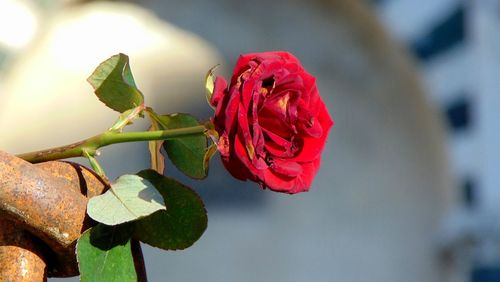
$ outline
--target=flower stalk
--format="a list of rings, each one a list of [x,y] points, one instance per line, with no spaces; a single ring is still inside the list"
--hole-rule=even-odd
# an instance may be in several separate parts
[[[118,143],[158,140],[166,140],[180,137],[205,133],[206,129],[204,125],[174,129],[151,131],[129,132],[124,132],[108,131],[82,141],[59,147],[38,151],[21,154],[16,156],[32,163],[37,163],[75,157],[80,157],[95,156],[98,149],[105,146]]]

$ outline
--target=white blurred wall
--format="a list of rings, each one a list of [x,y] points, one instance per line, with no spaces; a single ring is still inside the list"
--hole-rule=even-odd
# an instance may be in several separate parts
[[[467,122],[458,128],[449,120],[447,143],[448,155],[454,184],[448,192],[453,200],[443,225],[441,234],[442,250],[448,254],[449,263],[452,269],[454,281],[497,281],[500,276],[499,264],[500,260],[500,204],[500,175],[498,171],[500,164],[500,154],[498,148],[500,138],[498,127],[500,100],[500,83],[498,78],[500,73],[500,43],[498,35],[500,31],[500,0],[473,1],[457,0],[433,1],[390,0],[381,2],[378,11],[385,25],[394,37],[415,50],[415,45],[425,46],[436,51],[431,57],[424,58],[420,56],[418,65],[430,98],[436,108],[442,109],[443,117],[450,119],[450,110],[459,103],[465,107],[459,118]],[[485,270],[497,273],[487,278],[480,273]]]
[[[5,77],[0,105],[0,129],[11,134],[0,139],[0,148],[16,152],[69,142],[100,132],[113,121],[113,113],[107,110],[93,97],[85,79],[99,61],[118,51],[129,53],[137,83],[153,106],[168,111],[187,111],[207,116],[201,81],[206,70],[217,63],[222,63],[228,71],[240,53],[282,49],[292,51],[317,78],[319,88],[336,122],[325,150],[322,168],[310,192],[292,196],[260,191],[256,184],[236,181],[224,171],[216,158],[208,180],[204,182],[183,180],[196,188],[206,200],[209,217],[209,226],[203,237],[190,249],[178,252],[164,252],[146,247],[147,270],[151,281],[363,281],[398,282],[443,281],[444,273],[436,252],[436,238],[446,201],[443,190],[448,186],[447,169],[442,148],[443,136],[440,125],[426,101],[411,62],[399,47],[388,39],[371,11],[356,1],[288,1],[284,4],[278,1],[160,1],[141,1],[161,18],[181,27],[184,32],[129,5],[114,3],[75,7],[55,15],[44,34],[19,59]],[[118,152],[121,146],[104,151],[104,166],[112,175],[137,170],[147,165],[146,148],[140,144],[126,147],[127,157]],[[121,20],[126,27],[132,21],[138,26],[134,36],[127,36],[134,28],[107,30],[108,25]],[[93,8],[115,16],[101,18],[101,26],[90,15]],[[98,34],[107,31],[119,37],[115,39]],[[226,60],[222,60],[210,46],[215,46]],[[75,49],[91,52],[80,57]],[[89,26],[94,27],[89,35],[84,32]],[[74,123],[83,121],[82,127],[75,128]],[[198,34],[203,40],[184,30]]]

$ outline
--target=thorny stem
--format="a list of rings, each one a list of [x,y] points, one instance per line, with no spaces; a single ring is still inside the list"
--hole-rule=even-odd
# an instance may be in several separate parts
[[[198,134],[202,134],[208,129],[203,125],[183,128],[153,131],[131,132],[125,132],[107,131],[103,133],[82,141],[68,145],[44,150],[21,154],[16,156],[32,163],[37,163],[75,157],[86,157],[86,154],[90,156],[95,156],[98,149],[105,146],[118,143],[140,141],[163,140]]]

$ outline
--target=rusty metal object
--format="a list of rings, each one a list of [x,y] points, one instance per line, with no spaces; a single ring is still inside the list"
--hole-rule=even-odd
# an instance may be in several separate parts
[[[89,198],[100,194],[107,188],[104,183],[93,171],[86,167],[76,163],[68,162],[51,161],[34,165],[38,168],[50,173],[51,176],[65,184],[59,189],[71,189],[74,193],[83,195]],[[74,276],[78,274],[77,264],[75,254],[75,244],[80,234],[93,224],[92,220],[88,217],[81,218],[79,217],[73,217],[73,226],[81,226],[77,237],[69,247],[65,247],[57,252],[49,261],[54,263],[49,263],[49,277],[63,277]]]
[[[0,216],[0,281],[17,282],[46,281],[47,276],[45,260],[41,250],[38,246],[36,239],[29,233],[18,228],[15,223],[8,220]]]
[[[93,171],[79,164],[68,162],[47,162],[34,165],[16,157],[0,151],[0,281],[46,281],[47,277],[66,277],[78,275],[78,271],[75,253],[75,244],[81,233],[94,223],[85,215],[87,199],[100,194],[106,189],[106,185]],[[140,243],[134,240],[132,244],[135,265],[138,276],[138,281],[147,281]]]
[[[64,180],[68,182],[67,184],[69,188],[79,192],[89,198],[101,194],[106,187],[104,183],[93,171],[86,167],[76,163],[61,161],[52,161],[35,164],[35,166],[49,172],[53,176]]]
[[[78,275],[75,253],[75,244],[81,233],[91,225],[91,221],[86,216],[87,195],[92,196],[99,194],[106,188],[102,181],[87,168],[77,164],[65,162],[50,162],[34,165],[1,151],[0,152],[0,206],[1,218],[5,218],[15,223],[17,227],[24,228],[42,240],[47,246],[44,251],[46,259],[48,276],[65,277]],[[4,231],[3,224],[0,233]]]
[[[32,231],[37,234],[48,244],[56,250],[67,248],[79,237],[85,213],[87,198],[71,189],[70,182],[60,178],[53,177],[49,172],[13,156],[0,152],[0,196],[0,209],[9,215],[12,220],[23,223]]]

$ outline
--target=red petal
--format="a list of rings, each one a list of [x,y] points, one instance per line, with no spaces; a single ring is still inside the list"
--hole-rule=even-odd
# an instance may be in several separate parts
[[[300,128],[303,132],[304,133],[314,138],[320,138],[323,134],[323,130],[320,123],[317,118],[313,117],[312,117],[308,120],[303,120],[300,124]]]
[[[302,173],[296,177],[284,177],[279,175],[275,173],[271,170],[266,170],[264,173],[264,184],[272,190],[274,191],[287,193],[292,194],[301,192],[305,192],[309,190],[312,184],[314,178],[319,168],[320,164],[320,159],[315,160],[315,161],[302,164]]]
[[[287,148],[291,148],[292,144],[289,140],[283,138],[274,133],[273,132],[266,129],[263,129],[263,131],[270,140],[270,141],[274,143],[280,147]]]
[[[288,123],[284,120],[272,115],[261,112],[259,115],[259,123],[262,128],[274,133],[278,135],[283,138],[287,139],[292,137],[295,133],[294,127],[292,127],[292,125]]]
[[[210,103],[213,105],[211,106],[217,107],[217,106],[222,99],[223,101],[223,99],[227,93],[227,84],[226,80],[223,77],[219,76],[215,78],[214,84],[213,95],[212,95]]]
[[[262,130],[267,138],[265,145],[267,152],[272,155],[282,158],[288,158],[293,156],[296,150],[292,141],[287,140],[265,129]]]
[[[332,120],[324,103],[320,103],[318,116],[317,120],[321,125],[323,132],[322,137],[317,138],[306,136],[302,138],[303,143],[302,145],[302,149],[296,157],[291,159],[298,162],[306,162],[318,159],[325,145],[328,134],[330,129],[333,124],[333,120]]]
[[[253,150],[255,149],[253,146],[252,138],[249,127],[248,118],[246,112],[247,112],[243,105],[239,104],[238,111],[238,131],[243,140],[242,140],[247,148],[251,145]],[[255,157],[254,152],[248,152],[249,154],[249,158],[252,159]]]
[[[270,167],[273,171],[281,175],[288,177],[295,177],[302,173],[302,169],[301,165],[296,162],[283,160],[281,159],[275,159]]]
[[[261,161],[256,160],[254,164],[249,158],[247,149],[243,143],[241,139],[241,132],[242,131],[238,130],[238,134],[235,139],[234,144],[234,151],[235,155],[239,160],[246,168],[249,173],[253,175],[253,179],[262,179],[262,171],[266,169],[267,165]],[[264,167],[261,166],[264,165]]]
[[[227,103],[225,106],[223,119],[220,120],[221,125],[226,132],[227,132],[229,136],[233,136],[234,132],[233,127],[234,127],[237,116],[239,101],[239,96],[237,92],[231,90],[230,95]]]

